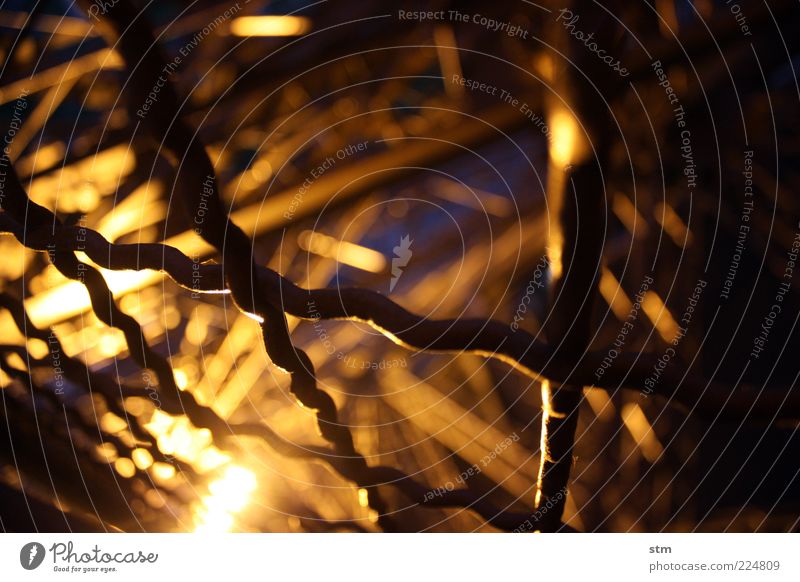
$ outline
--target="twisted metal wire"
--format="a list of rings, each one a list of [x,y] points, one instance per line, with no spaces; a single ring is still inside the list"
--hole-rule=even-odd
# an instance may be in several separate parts
[[[63,401],[51,390],[35,381],[28,371],[18,369],[9,363],[7,356],[13,353],[23,358],[29,355],[23,347],[2,345],[0,352],[5,357],[0,359],[0,368],[10,377],[19,381],[20,385],[27,388],[26,393],[30,398],[29,404],[32,409],[37,409],[37,418],[41,418],[36,401],[39,395],[52,409],[52,415],[44,415],[54,423],[57,413],[64,412],[63,427],[68,434],[75,427],[79,427],[92,444],[99,445],[109,444],[113,446],[118,456],[130,457],[137,446],[130,446],[121,438],[113,433],[103,432],[96,423],[90,422],[78,411]],[[199,476],[192,466],[177,459],[168,458],[154,445],[150,450],[154,461],[168,463],[174,466],[188,477],[197,480]],[[173,492],[156,484],[145,471],[134,465],[136,475],[144,478],[165,499],[174,497]],[[100,468],[109,468],[109,464],[95,458],[90,451],[89,462],[94,466]],[[115,483],[120,487],[119,480],[115,479]]]
[[[303,406],[314,410],[320,435],[333,445],[334,453],[340,457],[338,462],[351,474],[358,485],[367,489],[369,506],[377,512],[380,526],[388,530],[396,529],[388,508],[371,480],[360,478],[367,466],[366,458],[356,450],[350,429],[339,421],[336,404],[330,395],[317,387],[313,364],[307,354],[292,344],[284,311],[274,304],[255,294],[256,264],[252,257],[252,242],[244,232],[231,221],[219,195],[215,170],[205,149],[183,118],[178,96],[168,79],[164,87],[164,101],[157,114],[147,120],[145,127],[154,137],[167,128],[162,144],[178,167],[176,179],[178,193],[189,221],[195,224],[195,232],[217,249],[223,258],[225,282],[235,302],[243,312],[257,315],[260,319],[264,346],[273,363],[291,375],[290,391]],[[127,64],[138,63],[131,73],[130,81],[134,88],[144,89],[161,75],[167,64],[144,17],[127,2],[121,2],[119,8],[105,13],[103,21],[108,25],[103,32],[110,41],[116,43]],[[200,203],[209,207],[202,220],[196,220]]]
[[[428,489],[395,468],[370,466],[355,449],[349,429],[338,421],[338,411],[331,397],[317,387],[313,365],[306,354],[291,344],[285,313],[309,320],[308,302],[315,301],[315,317],[361,319],[404,346],[419,350],[463,351],[498,358],[536,379],[541,374],[561,383],[595,385],[593,373],[604,357],[600,352],[585,352],[578,361],[561,357],[550,345],[496,320],[428,320],[408,311],[376,292],[360,289],[301,289],[274,271],[253,262],[250,238],[230,220],[217,191],[215,172],[206,151],[187,124],[180,119],[181,107],[172,85],[167,83],[161,96],[161,104],[145,126],[153,134],[168,128],[162,144],[177,167],[176,189],[190,219],[201,198],[207,178],[211,177],[211,192],[201,200],[212,207],[196,231],[221,254],[222,264],[200,264],[202,291],[230,293],[240,310],[260,316],[265,347],[272,360],[291,375],[291,390],[301,404],[315,409],[320,433],[334,448],[297,445],[283,440],[263,423],[229,424],[177,387],[168,361],[149,347],[137,322],[116,306],[99,271],[77,260],[71,251],[84,250],[96,264],[111,269],[161,270],[185,288],[197,290],[196,264],[177,249],[160,244],[113,245],[93,230],[80,230],[85,239],[78,242],[78,228],[62,225],[54,214],[29,200],[14,174],[10,182],[15,193],[0,219],[2,230],[14,234],[26,247],[45,252],[54,243],[53,263],[65,276],[83,283],[89,291],[93,309],[102,322],[122,329],[134,361],[156,372],[168,412],[185,413],[194,423],[211,429],[213,434],[255,435],[284,455],[324,460],[342,475],[368,490],[369,505],[379,513],[384,529],[394,527],[384,514],[386,506],[376,490],[381,483],[395,486],[413,500],[427,505],[469,507],[500,528],[512,529],[531,516],[503,512],[469,490],[454,490],[428,500]],[[800,397],[789,390],[779,395],[745,385],[732,394],[729,387],[669,368],[663,374],[657,391],[666,398],[711,417],[746,418],[763,422],[800,418]],[[164,64],[148,26],[138,12],[123,1],[103,19],[107,34],[129,64],[136,63],[127,82],[145,94]],[[656,362],[655,355],[625,353],[597,385],[611,391],[623,386],[641,390]]]
[[[577,363],[566,361],[553,347],[523,329],[513,330],[508,323],[490,319],[430,319],[411,312],[376,291],[358,288],[324,289],[304,289],[268,267],[258,265],[255,291],[268,301],[280,305],[286,313],[301,319],[312,320],[308,307],[311,301],[315,306],[314,318],[359,320],[407,348],[416,350],[469,353],[499,359],[534,379],[546,377],[556,382],[592,386],[613,392],[619,388],[642,392],[658,360],[657,354],[624,352],[615,360],[620,363],[610,368],[598,379],[593,375],[607,353],[600,350],[586,351]],[[50,232],[24,231],[18,223],[6,215],[0,215],[0,230],[14,234],[30,248],[44,252],[51,240],[65,249],[82,250],[98,265],[109,270],[154,270],[162,272],[186,290],[214,294],[225,292],[224,265],[207,262],[199,265],[177,248],[159,243],[135,244],[112,244],[96,231],[75,227],[62,227]],[[800,396],[787,385],[768,390],[744,383],[732,391],[729,385],[688,373],[675,366],[662,371],[662,380],[652,390],[672,403],[705,417],[768,423],[780,420],[800,420]]]
[[[97,277],[76,277],[89,291],[94,312],[105,323],[123,331],[132,357],[141,367],[154,369],[157,376],[164,410],[172,414],[185,414],[196,426],[210,429],[216,441],[225,435],[252,436],[262,439],[270,448],[283,455],[295,458],[315,459],[325,462],[341,475],[360,486],[375,489],[382,485],[395,487],[413,502],[432,507],[461,507],[470,509],[500,529],[513,530],[533,517],[528,514],[505,511],[491,503],[486,497],[468,489],[455,489],[436,496],[429,495],[430,489],[396,468],[383,466],[356,465],[336,449],[288,442],[263,423],[228,423],[209,408],[199,404],[193,395],[178,389],[168,362],[148,345],[137,322],[117,307],[103,278],[92,266],[82,263],[71,271],[64,267],[63,255],[78,263],[72,252],[80,248],[101,266],[104,262],[101,249],[117,248],[91,229],[85,231],[53,222],[55,226],[43,225],[41,218],[49,215],[49,221],[58,218],[28,198],[10,163],[6,187],[11,194],[0,218],[3,232],[14,234],[20,242],[29,248],[55,256],[67,273],[74,272],[96,273]],[[19,210],[27,205],[39,219],[31,229],[23,228],[14,215],[25,215]],[[121,255],[115,249],[104,261],[109,265],[111,257],[123,256],[125,261],[144,264],[129,253],[138,250],[139,245],[119,245],[126,252]],[[174,258],[179,256],[188,261],[191,274],[191,260],[176,249],[160,245],[145,245],[147,251],[142,258],[153,259],[158,248],[169,249]],[[223,438],[220,444],[229,450],[236,447]],[[104,318],[98,310],[101,304],[111,315]],[[79,241],[84,236],[92,241]]]

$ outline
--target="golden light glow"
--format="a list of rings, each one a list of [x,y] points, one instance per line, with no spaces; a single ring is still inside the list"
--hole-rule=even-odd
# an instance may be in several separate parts
[[[165,482],[171,479],[175,476],[176,472],[175,467],[171,464],[160,462],[155,462],[152,468],[153,474],[159,481]]]
[[[186,417],[175,417],[155,408],[149,421],[144,425],[147,430],[156,437],[157,444],[160,451],[168,455],[172,455],[182,461],[193,464],[200,473],[204,473],[230,462],[230,457],[212,444],[212,434],[207,428],[195,428]],[[156,473],[163,472],[158,463],[154,463],[153,468]],[[174,472],[174,467],[166,465],[173,473],[162,478],[169,479]]]
[[[156,509],[160,509],[166,505],[166,501],[158,489],[149,489],[145,494],[145,501],[152,507]]]
[[[403,368],[387,370],[389,381],[386,386],[414,386],[414,399],[409,398],[403,393],[384,390],[383,401],[423,432],[449,449],[458,451],[458,455],[469,464],[480,464],[482,458],[491,453],[499,443],[503,442],[509,435],[495,426],[489,424],[473,412],[463,407],[451,399],[442,397],[442,393],[419,377]],[[521,498],[529,493],[532,482],[528,476],[533,474],[533,465],[536,461],[535,456],[518,442],[514,442],[488,464],[481,467],[483,473],[516,498]]]
[[[679,331],[679,326],[659,296],[654,291],[650,290],[646,292],[641,304],[643,310],[650,320],[664,341],[670,343],[676,338]]]
[[[341,241],[322,233],[306,230],[299,235],[298,244],[304,250],[369,272],[380,273],[386,269],[386,261],[383,255],[371,249],[346,241]]]
[[[21,80],[5,85],[0,91],[0,105],[16,99],[22,92],[35,93],[69,80],[100,69],[120,69],[124,67],[125,63],[119,54],[111,48],[104,48],[99,50],[54,66],[40,71],[34,76],[25,76]]]
[[[677,34],[681,26],[674,3],[670,0],[656,0],[656,9],[659,16],[658,23],[660,31],[664,36]]]
[[[35,291],[35,295],[25,300],[25,307],[36,327],[49,327],[90,309],[89,295],[77,281],[65,281],[57,286],[41,291]],[[261,204],[242,207],[232,213],[231,220],[252,238],[286,225],[285,212],[297,195],[297,187],[291,187],[271,195]],[[328,172],[313,184],[304,197],[304,202],[295,215],[295,220],[307,216],[328,202],[332,192],[340,192],[343,197],[353,196],[358,190],[350,187],[355,179],[351,169],[346,167]],[[358,173],[363,188],[372,187],[381,183],[385,174],[380,170],[417,163],[419,152],[413,148],[394,148],[367,158]],[[510,107],[499,107],[488,111],[485,123],[457,125],[448,136],[447,143],[475,144],[492,127],[508,129],[518,121],[519,112]],[[157,283],[166,276],[160,271],[103,273],[115,298]],[[191,229],[165,239],[162,244],[180,249],[187,256],[204,259],[215,250]],[[449,148],[443,139],[440,145],[432,145],[436,151]],[[7,95],[9,99],[16,99],[23,86]],[[236,186],[230,186],[226,195],[236,196]],[[104,66],[109,66],[102,55],[86,55],[103,61]],[[21,81],[27,86],[29,79]],[[7,94],[8,87],[0,93]],[[120,58],[120,67],[124,64]]]
[[[462,76],[462,71],[457,44],[454,32],[451,26],[447,25],[439,25],[434,28],[434,41],[436,45],[437,53],[446,91],[451,97],[458,97],[464,94],[464,86],[459,84],[450,82],[450,79],[457,78]]]
[[[641,450],[644,457],[650,462],[655,462],[663,452],[663,448],[645,414],[637,403],[629,403],[624,406],[622,412],[622,418],[625,425]]]
[[[175,380],[177,385],[180,390],[185,390],[188,386],[188,376],[185,370],[181,368],[175,368],[174,373]]]
[[[667,234],[671,237],[675,244],[682,248],[689,245],[692,241],[692,235],[679,215],[673,210],[671,206],[660,202],[656,207],[654,211],[654,216]]]
[[[30,338],[27,342],[27,347],[29,352],[32,357],[39,359],[43,359],[49,352],[49,348],[46,342],[40,339],[36,338]]]
[[[1,332],[5,343],[10,343],[20,345],[25,343],[26,339],[18,329],[10,312],[6,310],[0,311],[0,334]]]
[[[230,461],[230,457],[214,447],[209,447],[201,453],[197,461],[197,468],[202,473],[212,470]]]
[[[575,117],[565,110],[559,109],[552,113],[549,119],[549,123],[552,131],[552,140],[549,149],[550,160],[558,167],[563,167],[575,162],[580,154],[579,147],[580,128]]]
[[[124,403],[126,411],[130,414],[137,417],[143,414],[150,404],[150,400],[142,397],[129,397],[125,399]]]
[[[209,485],[209,495],[204,498],[202,506],[197,509],[197,521],[195,532],[215,532],[228,531],[233,528],[235,514],[243,509],[249,501],[251,493],[256,489],[257,483],[255,476],[252,472],[236,465],[232,465],[227,469],[222,477]]]
[[[617,193],[613,196],[612,205],[612,210],[631,234],[638,238],[643,237],[647,231],[647,224],[635,206],[628,197],[621,193]]]
[[[119,474],[123,477],[128,478],[133,477],[136,471],[136,468],[133,461],[126,457],[119,457],[114,463],[115,468]]]
[[[93,28],[87,20],[75,17],[49,15],[45,14],[40,14],[34,22],[28,23],[32,30],[56,34],[83,37],[94,34]],[[18,29],[22,29],[30,19],[30,14],[20,11],[5,11],[0,14],[0,24],[4,27]]]
[[[207,509],[198,510],[198,522],[195,528],[195,533],[215,533],[224,532],[232,530],[234,523],[234,517],[230,512]]]
[[[144,470],[148,469],[153,463],[153,458],[151,454],[147,449],[141,448],[137,448],[132,451],[132,459],[134,463],[139,469]]]
[[[57,163],[63,160],[65,148],[63,142],[54,142],[49,144],[38,147],[34,153],[30,155],[17,160],[15,167],[20,177],[28,177],[35,173],[42,172],[53,167]]]
[[[436,196],[478,211],[488,213],[500,217],[508,217],[514,212],[514,204],[503,196],[472,186],[467,187],[455,181],[446,179],[436,180]]]
[[[10,236],[0,237],[0,254],[4,260],[0,262],[0,277],[7,281],[21,277],[29,265],[35,253],[24,247],[17,240]],[[32,287],[31,292],[36,292]]]
[[[96,450],[98,455],[106,462],[110,463],[115,461],[118,457],[117,449],[114,445],[108,442],[104,442],[96,446]]]
[[[604,267],[601,273],[601,277],[599,283],[599,291],[617,318],[621,320],[626,319],[631,311],[633,306],[619,282],[609,270]]]
[[[38,327],[48,327],[88,310],[91,304],[88,292],[80,282],[69,280],[58,286],[41,292],[25,300],[25,306],[32,321]],[[164,278],[163,272],[155,271],[115,271],[100,269],[102,275],[115,298],[149,286]],[[187,231],[166,240],[164,244],[178,248],[189,256],[205,257],[213,249],[192,231]]]
[[[614,418],[615,406],[613,402],[606,391],[601,389],[590,389],[584,390],[584,395],[592,410],[599,419],[605,421],[609,421]]]
[[[157,445],[162,452],[169,454],[180,455],[185,458],[190,456],[193,448],[196,446],[194,442],[193,435],[187,423],[183,422],[176,422],[171,431],[157,436]]]
[[[541,53],[533,56],[533,67],[543,79],[552,82],[555,77],[555,63],[553,57],[546,51],[541,51]]]
[[[156,435],[163,434],[172,428],[174,422],[174,418],[160,410],[156,409],[147,424],[145,424],[145,428],[152,433]]]
[[[125,348],[126,344],[123,332],[121,330],[113,328],[107,328],[103,333],[99,340],[98,347],[100,354],[107,358],[116,356]]]
[[[231,24],[230,33],[236,36],[247,37],[255,36],[270,37],[298,36],[307,33],[311,28],[311,20],[305,17],[278,15],[265,15],[263,16],[248,16],[236,18]]]
[[[145,227],[159,222],[166,216],[167,204],[161,198],[163,191],[163,184],[158,181],[148,181],[137,188],[122,201],[114,205],[112,209],[99,220],[96,230],[111,242],[115,241],[122,235],[139,230]]]
[[[19,354],[15,353],[10,353],[6,358],[8,365],[12,368],[23,370],[27,369],[27,365],[25,361]]]
[[[32,200],[44,206],[66,212],[90,212],[97,207],[102,194],[114,192],[135,167],[136,161],[134,153],[125,144],[102,151],[96,155],[50,172],[33,180],[29,188],[29,195]]]
[[[100,419],[100,426],[103,431],[113,434],[117,433],[128,428],[128,424],[122,418],[110,412],[106,412]]]

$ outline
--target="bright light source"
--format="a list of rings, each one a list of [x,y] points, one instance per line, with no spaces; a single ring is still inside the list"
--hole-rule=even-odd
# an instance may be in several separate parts
[[[257,487],[256,479],[252,471],[236,466],[230,466],[222,478],[211,483],[208,490],[213,494],[207,501],[207,506],[211,506],[223,508],[233,512],[241,509],[247,503],[250,493]]]
[[[241,510],[249,501],[251,493],[255,490],[257,483],[255,475],[250,471],[239,466],[233,465],[228,468],[222,477],[209,485],[210,494],[203,499],[203,504],[197,511],[197,521],[195,532],[217,532],[231,530],[234,524],[233,514]]]
[[[563,167],[575,162],[579,154],[579,145],[580,129],[577,121],[573,115],[564,110],[557,110],[552,113],[549,121],[552,132],[552,139],[549,150],[551,160],[559,167]]]
[[[308,18],[295,16],[272,16],[252,16],[240,17],[234,20],[231,25],[231,34],[244,37],[257,36],[268,37],[291,36],[298,36],[308,32],[311,28],[311,22]]]

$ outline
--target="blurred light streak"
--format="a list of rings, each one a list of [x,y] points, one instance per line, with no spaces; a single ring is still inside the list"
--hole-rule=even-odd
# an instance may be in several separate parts
[[[95,209],[102,195],[114,193],[135,168],[136,162],[135,154],[125,145],[119,145],[65,167],[54,170],[33,180],[29,188],[29,195],[32,200],[48,208],[55,208],[64,212],[80,211],[84,213]]]
[[[112,242],[126,234],[140,230],[144,227],[158,223],[166,217],[167,203],[160,199],[163,192],[163,185],[160,181],[154,180],[143,183],[120,202],[115,204],[112,209],[99,220],[95,229],[107,239]]]
[[[105,48],[41,71],[32,76],[11,83],[0,88],[0,105],[16,99],[23,93],[31,94],[41,91],[91,72],[103,69],[123,69],[124,61],[116,52],[109,48]]]
[[[298,243],[301,249],[351,266],[359,269],[375,273],[382,273],[386,268],[386,259],[381,253],[354,243],[339,240],[333,237],[312,231],[307,230],[300,233]]]
[[[576,119],[572,114],[562,109],[558,109],[550,115],[549,121],[552,132],[552,140],[550,144],[549,151],[550,158],[558,167],[563,168],[570,164],[577,162],[579,157],[582,153],[579,140],[580,136],[580,128]]]
[[[256,36],[269,37],[299,36],[311,30],[311,20],[305,17],[282,15],[264,15],[260,16],[244,16],[236,18],[231,24],[230,31],[234,36],[249,37]]]
[[[55,112],[77,82],[78,78],[74,77],[56,85],[50,88],[31,112],[27,115],[24,123],[17,133],[14,139],[8,147],[8,152],[11,159],[15,162],[25,148],[44,126],[48,120]],[[38,150],[31,155],[38,155]]]
[[[464,86],[459,83],[453,83],[451,80],[462,76],[462,71],[457,43],[452,27],[448,25],[439,25],[434,28],[433,34],[440,66],[444,80],[444,87],[447,94],[451,97],[458,97],[464,94]]]
[[[651,321],[661,337],[665,342],[670,343],[676,338],[679,331],[679,326],[672,316],[670,312],[656,292],[652,290],[648,290],[645,294],[641,304],[643,310]]]
[[[585,398],[595,415],[602,421],[610,421],[614,416],[616,410],[612,400],[605,390],[589,388],[584,390]]]
[[[640,406],[635,403],[629,403],[623,406],[622,415],[623,422],[638,446],[639,446],[645,459],[652,463],[660,457],[663,452],[663,448],[646,416]]]
[[[501,218],[508,217],[513,211],[513,203],[503,196],[468,186],[449,180],[442,179],[434,181],[436,185],[434,192],[438,197],[480,212],[485,212]]]
[[[231,220],[252,237],[283,227],[295,220],[308,216],[329,202],[334,195],[339,202],[397,179],[401,172],[397,168],[412,168],[421,163],[434,165],[464,151],[451,145],[456,142],[464,148],[474,147],[495,136],[498,130],[508,132],[525,123],[526,119],[513,108],[499,106],[485,111],[480,122],[464,121],[434,140],[421,139],[410,144],[371,156],[360,162],[358,170],[346,168],[331,171],[317,180],[308,188],[301,204],[290,220],[283,215],[298,194],[296,186],[269,196],[266,201],[240,208],[231,214]],[[25,306],[34,324],[40,327],[48,327],[90,309],[91,305],[88,294],[80,283],[68,280],[58,287],[37,294],[25,301]],[[158,271],[130,271],[103,274],[115,298],[151,285],[161,280],[165,275]],[[214,253],[214,248],[202,239],[191,229],[164,240],[163,244],[177,248],[188,256],[204,258]],[[540,219],[535,228],[529,226],[524,234],[534,233],[538,236],[541,231],[538,227],[547,221]]]
[[[563,272],[562,256],[563,240],[563,234],[558,226],[550,224],[551,229],[548,238],[548,252],[549,264],[548,262],[549,275],[548,279],[551,281],[560,279]]]
[[[581,162],[587,151],[585,140],[578,123],[573,114],[560,106],[556,106],[554,110],[548,114],[547,121],[551,131],[551,139],[548,146],[548,163],[547,194],[549,207],[547,213],[551,216],[558,216],[564,204],[564,196],[570,195],[567,182],[571,165]],[[563,272],[563,263],[562,250],[564,246],[564,235],[559,221],[550,221],[547,242],[551,280],[560,280]]]
[[[645,236],[648,230],[646,222],[630,199],[622,193],[617,193],[613,196],[612,205],[612,210],[627,229],[636,239],[641,238]]]
[[[385,402],[429,436],[435,439],[469,463],[477,465],[481,472],[517,498],[525,498],[534,487],[533,467],[536,458],[517,441],[495,455],[495,448],[510,436],[499,430],[406,370],[393,368],[388,384],[383,388]],[[489,460],[485,464],[481,461],[488,456]],[[404,387],[408,389],[398,391],[396,387]]]
[[[15,168],[21,178],[29,177],[35,173],[43,172],[53,167],[64,159],[65,151],[65,147],[63,142],[53,142],[48,144],[44,144],[31,154],[27,156],[19,158],[15,163]]]
[[[678,247],[683,248],[692,243],[693,237],[691,233],[679,215],[674,211],[670,205],[659,202],[655,209],[654,214],[655,218]]]
[[[549,52],[543,51],[539,53],[535,53],[532,55],[533,67],[540,75],[544,79],[551,83],[552,83],[555,77],[555,65],[553,57]]]
[[[672,38],[679,33],[679,22],[674,0],[656,0],[656,10],[659,16],[658,23],[661,34],[667,38]]]
[[[622,288],[620,284],[608,268],[602,267],[601,276],[599,283],[599,290],[604,299],[608,304],[615,315],[621,321],[625,320],[632,311],[633,305]]]
[[[208,335],[210,325],[214,318],[212,306],[201,304],[195,307],[190,313],[185,332],[185,339],[193,346],[201,346],[204,342]]]
[[[218,349],[207,358],[203,359],[204,375],[194,390],[194,394],[202,403],[209,403],[214,410],[225,418],[218,406],[223,406],[215,401],[223,391],[222,384],[233,370],[235,374],[236,363],[246,351],[257,345],[259,332],[258,327],[248,318],[241,314],[237,314]]]
[[[217,414],[226,419],[230,417],[249,393],[269,364],[268,358],[265,352],[259,348],[258,344],[253,344],[257,347],[250,352],[242,363],[236,365],[232,376],[217,393],[212,405]]]
[[[4,10],[0,12],[0,27],[21,30],[30,18],[31,30],[41,32],[79,37],[93,36],[97,34],[96,28],[92,26],[84,19],[75,17],[40,14],[33,16],[28,12],[17,12]]]

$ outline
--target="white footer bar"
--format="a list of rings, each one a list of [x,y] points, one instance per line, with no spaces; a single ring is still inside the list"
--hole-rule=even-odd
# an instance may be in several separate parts
[[[376,579],[381,582],[445,580],[501,582],[520,576],[525,580],[560,579],[564,580],[591,579],[623,581],[664,580],[800,580],[800,537],[793,534],[568,534],[552,535],[518,534],[226,534],[215,535],[169,534],[0,534],[0,580],[90,579],[115,581],[167,580],[169,576],[197,577],[201,580],[316,580],[351,582]]]

